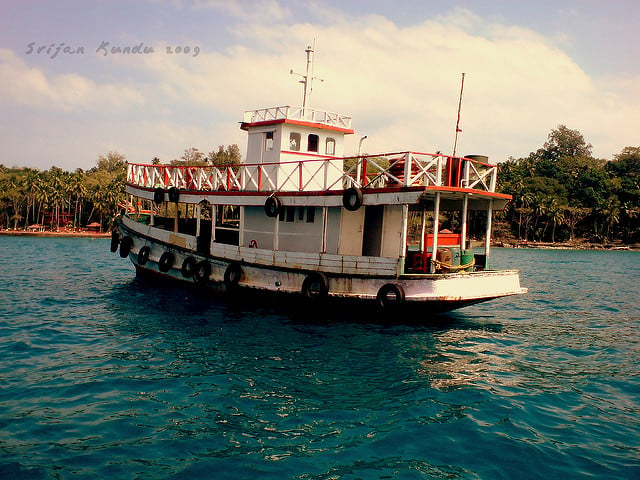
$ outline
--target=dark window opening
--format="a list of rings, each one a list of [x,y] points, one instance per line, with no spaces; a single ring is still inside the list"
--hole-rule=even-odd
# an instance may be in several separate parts
[[[307,207],[307,223],[313,223],[315,219],[315,207]]]
[[[286,208],[286,221],[289,222],[293,222],[295,218],[295,207],[291,206],[287,207]]]
[[[315,134],[309,134],[308,137],[308,146],[307,150],[311,152],[318,152],[319,142],[319,136]]]

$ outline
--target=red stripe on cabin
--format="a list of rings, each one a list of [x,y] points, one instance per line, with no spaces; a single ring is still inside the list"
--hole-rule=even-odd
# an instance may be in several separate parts
[[[283,123],[327,130],[342,132],[346,134],[353,134],[354,130],[352,129],[318,123],[301,121],[289,119],[278,119],[274,120],[270,120],[259,122],[246,123],[246,122],[241,123],[241,129],[248,130],[250,127],[274,125]]]

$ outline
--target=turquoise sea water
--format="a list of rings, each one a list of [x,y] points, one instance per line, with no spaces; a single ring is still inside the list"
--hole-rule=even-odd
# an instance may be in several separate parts
[[[640,479],[640,253],[494,249],[493,267],[519,267],[530,294],[466,308],[427,325],[355,322],[339,316],[314,323],[283,311],[233,306],[184,288],[168,288],[137,281],[131,263],[109,252],[109,240],[0,237],[0,479],[136,478],[395,479]]]

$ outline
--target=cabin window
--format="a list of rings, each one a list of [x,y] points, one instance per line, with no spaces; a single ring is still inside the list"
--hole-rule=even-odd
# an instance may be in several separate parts
[[[265,151],[269,151],[273,150],[274,142],[274,134],[273,130],[265,133]]]
[[[296,207],[292,206],[287,206],[289,207],[282,208],[280,212],[279,219],[279,221],[294,222],[295,218],[295,213]]]
[[[286,221],[289,222],[293,222],[295,218],[295,207],[291,206],[287,207],[286,208]]]
[[[297,207],[297,216],[296,213],[296,207],[290,206],[281,209],[279,216],[279,221],[292,223],[293,222],[305,222],[305,211],[306,213],[306,223],[314,223],[315,219],[315,207]]]
[[[215,235],[215,242],[232,245],[239,245],[240,207],[229,205],[217,205],[216,210]]]
[[[307,151],[312,152],[318,152],[319,142],[319,136],[315,134],[309,134],[308,137],[308,146]]]
[[[315,219],[315,207],[307,207],[307,223],[313,223]]]
[[[299,151],[300,149],[301,138],[301,134],[296,132],[291,132],[289,138],[289,149],[293,151]]]
[[[326,141],[326,154],[329,155],[334,155],[335,153],[335,139],[331,138],[327,138]]]

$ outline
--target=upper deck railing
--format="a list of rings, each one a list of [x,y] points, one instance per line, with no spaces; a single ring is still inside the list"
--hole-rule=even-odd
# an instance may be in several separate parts
[[[246,111],[243,120],[244,123],[257,123],[288,119],[316,123],[346,129],[351,129],[352,119],[350,116],[319,110],[307,107],[280,106],[263,109]]]
[[[137,164],[128,164],[127,182],[132,185],[147,188],[175,188],[191,191],[205,191],[236,192],[319,191],[338,190],[354,187],[364,189],[401,189],[409,187],[446,187],[470,189],[480,192],[496,192],[497,166],[471,159],[413,152],[401,152],[388,154],[341,158],[312,159],[300,161],[256,164],[242,164],[231,166],[180,166]]]

